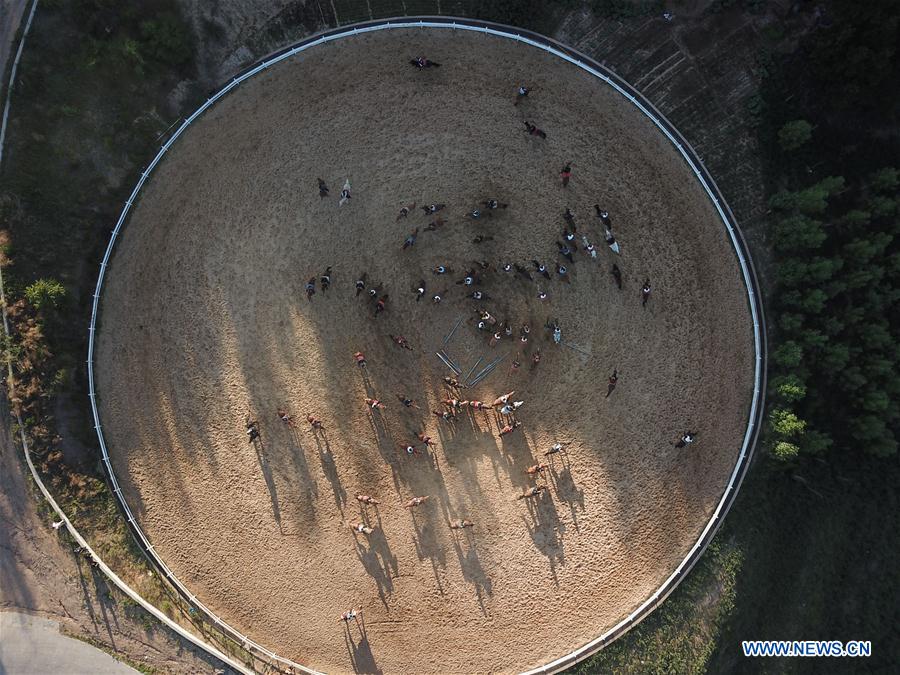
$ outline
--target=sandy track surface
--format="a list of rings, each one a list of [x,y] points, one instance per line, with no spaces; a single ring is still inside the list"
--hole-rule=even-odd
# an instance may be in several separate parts
[[[715,507],[739,452],[752,394],[752,328],[738,265],[724,228],[692,173],[666,139],[626,100],[579,70],[532,48],[481,35],[392,30],[321,47],[256,77],[220,102],[181,138],[150,181],[117,249],[103,300],[97,370],[103,427],[125,495],[158,551],[188,587],[235,626],[283,655],[325,671],[446,672],[511,671],[541,664],[579,646],[623,618],[652,593],[687,554]],[[462,398],[488,399],[515,388],[523,427],[501,439],[495,413],[466,415],[450,426],[431,414],[446,395],[435,350],[459,316],[465,319],[447,349],[467,369],[479,359],[508,354],[499,368]],[[499,270],[499,262],[555,261],[566,206],[574,209],[579,230],[602,249],[596,262],[578,250],[570,281],[526,281]],[[491,348],[475,326],[477,306],[533,331],[524,349],[514,338]],[[419,210],[396,223],[401,204],[443,202],[448,223],[401,253],[404,236],[431,221]],[[570,444],[541,481],[550,488],[534,501],[515,498],[533,482],[524,471],[556,440]],[[354,294],[353,282],[363,270],[389,294],[387,313],[375,318],[371,302]],[[493,263],[479,287],[490,299],[477,303],[455,282],[475,259]],[[591,205],[598,202],[611,213],[623,251],[617,258],[606,248]],[[470,222],[462,214],[490,196],[511,204],[494,218]],[[399,448],[424,430],[438,442],[432,452],[406,458]],[[306,302],[303,284],[332,265],[334,286]],[[566,340],[592,355],[553,345],[542,325],[557,316]],[[249,407],[260,420],[261,444],[249,446],[242,424]],[[444,303],[416,302],[411,289],[422,278]],[[420,52],[444,65],[420,72],[406,62]],[[342,626],[337,616],[351,606],[362,607],[364,622]],[[672,444],[686,428],[698,432],[698,443],[683,451]],[[312,435],[302,421],[309,412],[324,420],[326,435]],[[275,415],[280,404],[296,415],[300,427],[292,432]],[[537,88],[520,107],[511,102],[520,80]],[[373,416],[362,401],[369,393],[384,399],[388,409]],[[351,202],[339,208],[338,193],[346,177],[354,185]],[[470,518],[476,527],[459,534],[448,529],[453,518]],[[568,188],[561,187],[557,172],[569,160],[575,174]],[[547,131],[546,141],[523,133],[526,118]],[[382,503],[363,512],[353,496],[371,494]],[[432,498],[413,512],[401,505],[414,494]],[[373,535],[356,535],[349,526],[364,520],[376,528]],[[639,288],[647,276],[654,295],[642,309]],[[603,398],[613,367],[621,378],[611,397]],[[608,270],[617,261],[625,287],[619,292]],[[402,391],[423,409],[405,409],[394,396]],[[365,373],[352,362],[357,348],[369,357]],[[319,199],[316,176],[328,181],[332,195]],[[442,279],[429,273],[439,263],[456,270]],[[408,337],[412,351],[398,348],[387,335]],[[544,359],[531,371],[530,356],[539,348]],[[516,352],[524,367],[509,373]],[[494,239],[474,245],[478,233]]]

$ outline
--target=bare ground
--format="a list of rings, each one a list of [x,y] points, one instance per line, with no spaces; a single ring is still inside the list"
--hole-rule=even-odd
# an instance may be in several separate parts
[[[392,31],[325,46],[256,78],[219,103],[181,139],[147,187],[113,262],[103,304],[98,373],[104,429],[128,500],[161,555],[188,586],[227,620],[279,653],[328,671],[449,672],[506,671],[538,665],[585,643],[632,611],[669,575],[699,535],[722,493],[742,441],[752,388],[752,342],[744,290],[726,232],[690,170],[658,131],[621,97],[576,69],[531,48],[481,35]],[[445,394],[434,351],[459,315],[466,317],[449,350],[465,364],[508,353],[502,367],[464,398],[489,399],[509,388],[525,401],[520,431],[500,439],[493,414],[478,413],[443,427],[429,412]],[[495,264],[484,277],[485,309],[533,331],[524,350],[510,339],[491,349],[473,325],[475,302],[427,270],[443,262],[460,274],[476,258]],[[495,269],[503,261],[555,260],[566,205],[576,212],[579,229],[603,249],[596,263],[578,251],[570,283],[516,280]],[[447,203],[448,224],[401,254],[400,245],[410,228],[428,223],[420,211],[397,224],[397,209],[412,201]],[[555,439],[571,445],[545,478],[550,490],[534,502],[514,499],[532,482],[524,472]],[[370,302],[354,297],[353,281],[363,269],[390,294],[387,315],[374,319]],[[605,249],[591,207],[597,201],[611,212],[623,251],[618,259]],[[274,411],[281,404],[301,419],[311,412],[325,420],[326,436],[283,428]],[[495,219],[470,224],[461,214],[489,195],[512,204]],[[329,265],[334,267],[333,288],[307,304],[302,285]],[[431,454],[406,459],[397,450],[424,429],[439,442]],[[558,316],[565,338],[593,355],[551,345],[541,325]],[[443,304],[416,303],[410,289],[422,277],[432,292],[447,290]],[[248,408],[261,418],[262,444],[248,446],[242,423]],[[343,629],[336,617],[351,606],[362,606],[365,622]],[[521,107],[512,106],[512,93],[522,78],[538,89]],[[417,72],[405,60],[423,51],[444,66]],[[386,400],[388,410],[371,416],[362,400],[369,391]],[[382,505],[361,514],[353,497],[358,491],[378,497]],[[688,427],[698,433],[698,442],[685,452],[671,444]],[[339,209],[336,194],[347,176],[354,186],[353,200]],[[522,119],[532,119],[550,135],[545,141],[525,135]],[[462,516],[475,521],[473,530],[455,535],[446,523]],[[646,276],[654,283],[653,298],[642,310],[638,288]],[[354,536],[349,525],[363,519],[376,526],[373,536]],[[622,269],[626,287],[618,292],[608,272],[614,259]],[[412,513],[400,505],[416,493],[433,499]],[[424,410],[405,410],[393,396],[401,391],[416,399]],[[556,174],[569,159],[576,175],[566,190]],[[357,348],[368,355],[366,379],[350,358]],[[606,377],[618,367],[619,387],[605,400]],[[415,350],[396,348],[386,334],[405,334]],[[320,201],[315,176],[326,178],[333,194]],[[526,366],[511,375],[507,367],[517,351]],[[538,348],[544,360],[531,372],[526,359]],[[473,245],[478,232],[495,240]]]

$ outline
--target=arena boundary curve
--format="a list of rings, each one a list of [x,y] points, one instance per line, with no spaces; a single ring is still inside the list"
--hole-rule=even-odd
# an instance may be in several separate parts
[[[471,31],[514,40],[546,51],[597,77],[630,101],[672,142],[699,180],[729,233],[743,276],[753,323],[755,357],[753,397],[741,451],[720,501],[696,543],[675,570],[655,592],[626,618],[598,637],[577,649],[527,673],[556,673],[590,656],[623,635],[658,607],[688,574],[711,541],[732,504],[749,467],[761,427],[766,379],[767,348],[765,322],[757,275],[747,245],[732,213],[714,180],[693,148],[657,108],[639,92],[612,71],[589,57],[548,37],[530,31],[481,20],[436,16],[421,16],[381,19],[344,26],[313,35],[269,55],[241,71],[216,91],[175,130],[141,174],[134,189],[126,201],[104,253],[92,302],[87,363],[90,401],[104,469],[118,503],[139,546],[177,592],[224,633],[237,641],[251,654],[290,670],[311,673],[315,671],[275,654],[234,629],[198,600],[174,575],[157,553],[141,529],[124,497],[113,470],[100,423],[93,368],[96,330],[102,286],[117,238],[145,182],[164,155],[191,123],[243,81],[307,49],[343,38],[382,30],[428,28]]]

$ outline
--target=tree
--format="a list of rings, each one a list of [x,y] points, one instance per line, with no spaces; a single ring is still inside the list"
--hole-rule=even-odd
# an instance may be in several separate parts
[[[829,280],[840,270],[843,268],[844,263],[843,259],[837,256],[826,258],[819,256],[815,256],[810,262],[807,267],[807,275],[806,280],[811,283],[820,284]]]
[[[805,350],[819,350],[825,347],[828,343],[828,336],[816,329],[808,328],[802,331],[798,337],[802,340],[802,345]]]
[[[849,362],[851,357],[848,345],[841,343],[830,343],[824,349],[819,361],[824,370],[828,372],[839,372],[845,368]]]
[[[802,215],[794,215],[779,220],[776,224],[774,230],[774,245],[778,252],[800,251],[820,248],[827,238],[827,234],[823,231],[821,222]]]
[[[796,342],[792,340],[787,340],[778,347],[773,354],[773,359],[775,363],[783,367],[788,368],[796,367],[802,362],[803,356],[803,351],[801,346]]]
[[[770,362],[770,390],[775,408],[767,418],[768,446],[772,456],[786,459],[838,449],[882,456],[896,453],[900,431],[900,283],[900,169],[884,165],[883,158],[896,156],[897,140],[884,131],[895,127],[900,100],[895,93],[900,85],[900,18],[894,0],[872,0],[863,4],[850,0],[830,0],[816,9],[827,19],[806,35],[793,55],[771,58],[770,73],[762,90],[763,130],[775,128],[781,153],[767,165],[769,184],[778,187],[768,195],[774,213],[769,235],[773,250],[775,291],[771,294],[772,326],[777,326]],[[808,183],[808,176],[819,173],[827,177]]]
[[[890,431],[881,417],[874,415],[862,415],[851,420],[851,431],[856,442],[860,444],[861,448],[872,454],[880,456],[886,456],[896,453],[897,443]]]
[[[900,184],[900,171],[892,167],[885,167],[872,173],[869,178],[869,186],[877,193],[890,193],[896,190]]]
[[[777,460],[784,462],[794,459],[799,455],[799,447],[795,444],[784,441],[779,441],[772,448],[771,453]]]
[[[776,408],[770,414],[770,421],[773,431],[779,436],[783,438],[791,438],[801,436],[805,430],[806,426],[806,422],[797,417],[796,413],[784,408]]]
[[[823,453],[829,449],[833,442],[829,436],[817,430],[807,430],[804,434],[801,441],[801,448],[804,453],[814,455]]]
[[[830,176],[825,178],[818,183],[797,193],[796,207],[800,212],[808,214],[819,214],[824,213],[828,205],[828,199],[843,190],[845,183],[845,178],[838,176]]]
[[[802,329],[804,318],[802,314],[784,312],[778,320],[778,326],[787,334],[796,333]]]
[[[852,230],[857,230],[869,223],[871,219],[871,213],[861,209],[853,209],[845,214],[840,220],[842,224]]]
[[[801,305],[804,310],[809,314],[818,314],[822,312],[828,297],[823,289],[815,288],[805,295]]]
[[[806,385],[797,375],[793,374],[775,377],[774,384],[777,395],[786,402],[790,403],[804,398],[806,394]]]
[[[39,279],[25,288],[24,294],[29,304],[37,310],[40,311],[47,308],[56,308],[66,293],[64,286],[59,282],[53,279]]]
[[[793,151],[801,147],[811,139],[813,127],[810,123],[804,120],[796,120],[785,123],[778,132],[778,141],[781,148],[787,152]]]

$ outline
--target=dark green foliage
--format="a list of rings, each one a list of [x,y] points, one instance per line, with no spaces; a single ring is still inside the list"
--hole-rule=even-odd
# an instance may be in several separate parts
[[[812,430],[807,430],[801,439],[803,452],[811,455],[824,453],[832,446],[832,439],[826,434],[820,431]]]
[[[851,187],[841,177],[828,177],[798,191],[782,189],[771,198],[772,207],[783,214],[774,224],[772,238],[777,258],[775,307],[781,343],[772,351],[773,392],[786,408],[777,408],[770,418],[770,450],[777,459],[792,459],[797,453],[785,443],[793,444],[799,452],[820,453],[830,448],[832,435],[845,447],[849,446],[878,455],[892,454],[897,448],[898,404],[897,368],[900,363],[897,317],[900,313],[900,275],[897,263],[897,215],[893,206],[897,188],[896,171],[890,167],[868,174]]]
[[[803,351],[801,346],[797,342],[790,340],[784,340],[776,349],[772,355],[773,362],[784,369],[788,369],[796,367],[802,363],[803,357]]]
[[[64,287],[57,280],[41,278],[24,288],[24,295],[30,304],[38,311],[46,311],[57,307],[62,300],[66,293]]]
[[[887,167],[875,172],[870,176],[869,181],[870,188],[877,193],[892,194],[900,187],[900,171],[892,167]]]
[[[827,237],[822,227],[822,223],[799,214],[795,214],[777,221],[774,231],[773,244],[777,252],[787,253],[786,252],[816,249],[824,242]]]
[[[900,13],[894,0],[868,0],[861,2],[850,0],[834,0],[826,5],[825,12],[830,25],[812,33],[805,46],[808,54],[806,61],[807,77],[827,97],[831,108],[865,107],[883,105],[892,106],[896,111],[898,84],[898,38],[900,34]]]

